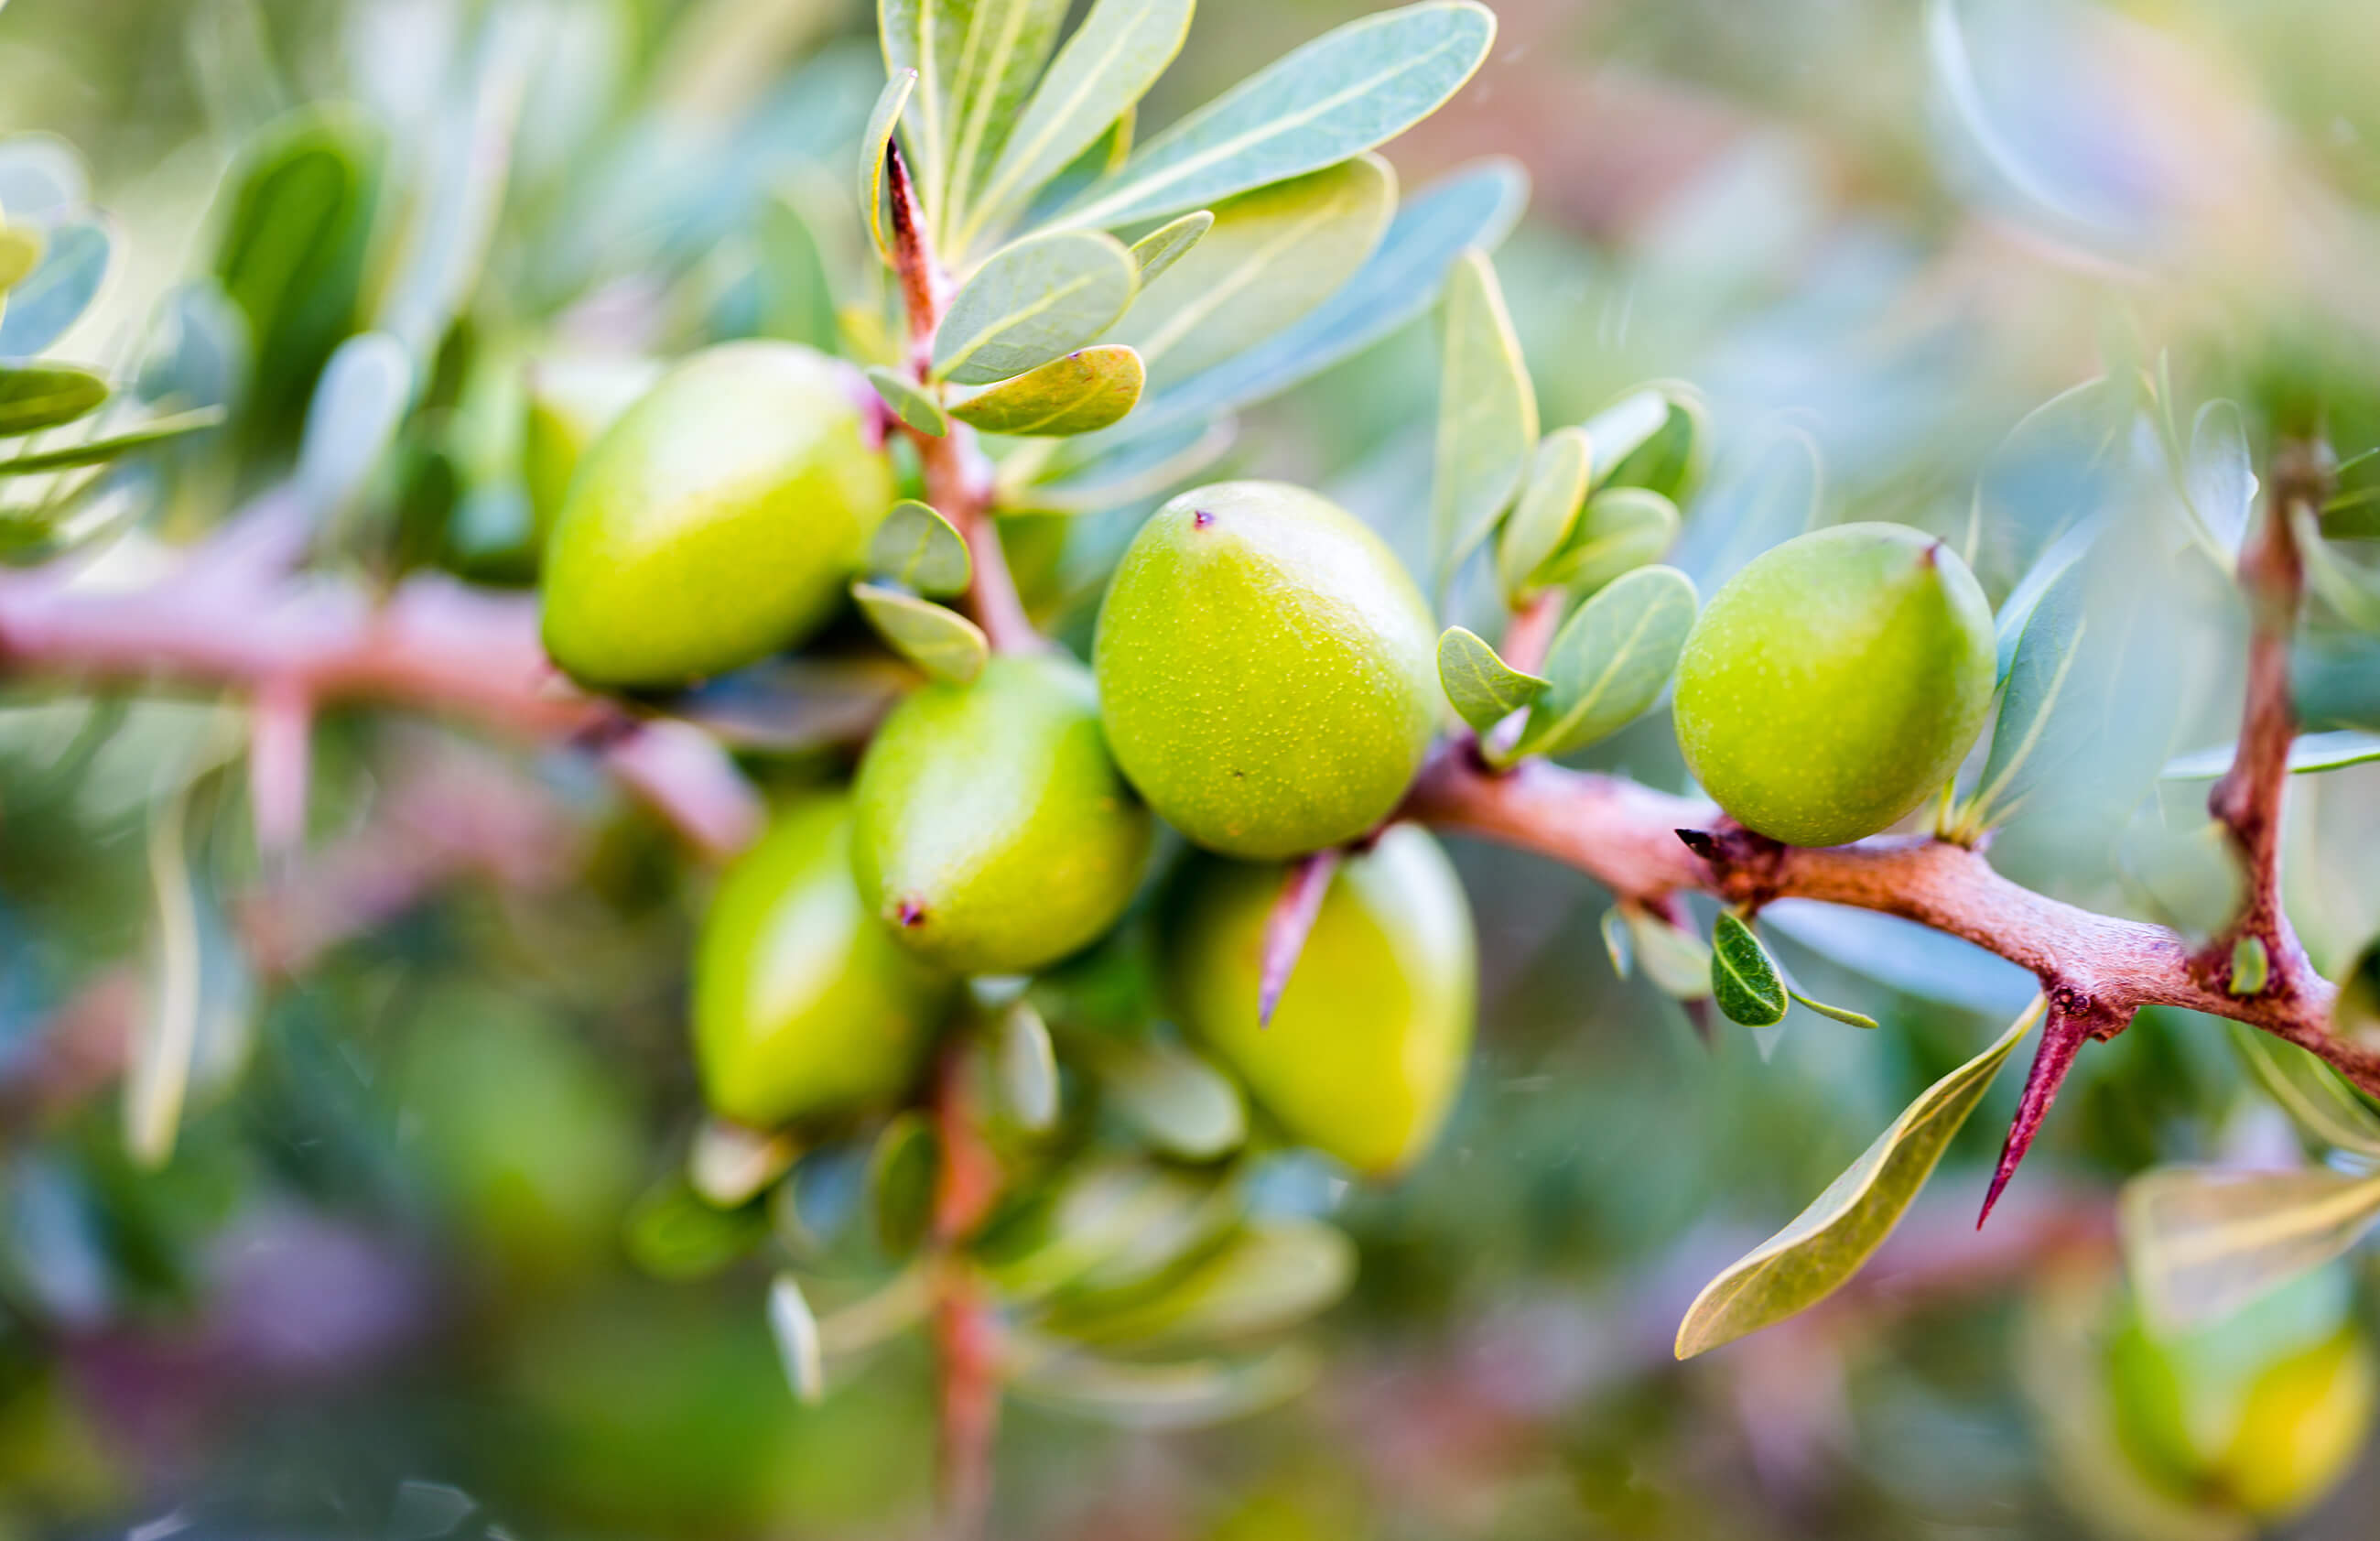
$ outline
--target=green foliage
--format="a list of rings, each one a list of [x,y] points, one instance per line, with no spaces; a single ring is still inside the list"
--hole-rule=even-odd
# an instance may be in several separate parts
[[[1086,348],[1003,382],[954,406],[953,415],[983,431],[1018,436],[1069,436],[1110,427],[1128,414],[1140,398],[1145,376],[1142,355],[1127,345],[1100,345]]]

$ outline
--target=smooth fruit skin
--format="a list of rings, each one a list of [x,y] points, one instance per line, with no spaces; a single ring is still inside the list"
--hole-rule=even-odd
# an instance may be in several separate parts
[[[1257,1015],[1263,932],[1286,872],[1281,866],[1206,860],[1185,874],[1172,911],[1165,954],[1167,990],[1184,1026],[1213,1048],[1290,1136],[1369,1176],[1388,1176],[1407,1168],[1430,1146],[1460,1088],[1475,1026],[1476,958],[1471,914],[1460,882],[1436,840],[1415,826],[1397,825],[1367,852],[1342,862],[1269,1027],[1259,1027]]]
[[[2346,1474],[2371,1431],[2376,1368],[2371,1341],[2352,1315],[2351,1288],[2344,1269],[2331,1266],[2286,1286],[2222,1322],[2187,1333],[2161,1335],[2135,1317],[2125,1322],[2108,1345],[2118,1440],[2142,1475],[2171,1497],[2268,1521],[2283,1519],[2317,1502]]]
[[[894,493],[891,470],[863,416],[844,367],[808,349],[779,342],[739,342],[708,349],[676,366],[597,439],[580,462],[546,552],[543,632],[548,654],[571,676],[596,686],[654,687],[680,684],[745,665],[802,640],[832,613]]]
[[[1888,523],[1853,523],[1806,533],[1765,553],[1724,584],[1697,618],[1680,658],[1674,708],[1677,737],[1690,770],[1720,808],[1752,829],[1794,846],[1831,846],[1874,835],[1910,813],[1949,780],[1983,726],[1997,680],[1993,617],[1979,585],[1956,554],[1924,532]]]
[[[854,874],[864,902],[914,953],[965,973],[1023,973],[1074,952],[1109,930],[1129,902],[1146,866],[1154,831],[1150,815],[1123,779],[1107,750],[1092,679],[1078,663],[1059,654],[993,656],[969,684],[931,683],[914,692],[888,717],[868,748],[855,783]]]
[[[664,370],[655,360],[628,356],[545,359],[535,362],[527,372],[521,469],[532,511],[538,546],[541,549],[558,522],[577,468],[591,444],[657,384]]]
[[[1389,548],[1363,524],[1317,494],[1281,483],[1242,481],[1199,488],[1169,501],[1141,529],[1116,569],[1099,615],[1094,658],[1111,745],[1125,774],[1156,811],[1197,845],[1252,860],[1286,857],[1348,841],[1376,827],[1400,801],[1427,750],[1439,713],[1433,624],[1424,599]]]
[[[706,1097],[714,1111],[732,1120],[762,1129],[890,1101],[912,1083],[929,1043],[955,991],[955,982],[901,948],[864,908],[850,875],[849,800],[838,794],[814,796],[785,808],[722,879],[701,927],[695,960],[692,1009],[695,1049]]]

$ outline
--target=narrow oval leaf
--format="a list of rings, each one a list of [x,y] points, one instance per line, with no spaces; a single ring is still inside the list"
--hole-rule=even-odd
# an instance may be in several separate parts
[[[1585,504],[1593,458],[1592,443],[1585,429],[1569,425],[1547,434],[1538,446],[1518,504],[1500,533],[1496,552],[1499,581],[1509,605],[1519,608],[1534,593],[1537,571],[1568,540]]]
[[[1487,534],[1517,492],[1538,437],[1534,393],[1491,263],[1482,251],[1464,251],[1449,275],[1443,308],[1441,378],[1432,498],[1434,548],[1441,581],[1454,571]]]
[[[1478,68],[1495,37],[1494,15],[1471,0],[1431,0],[1349,22],[1288,55],[1148,142],[1117,174],[1088,190],[1061,214],[1072,224],[1112,226],[1195,207],[1339,162],[1393,138],[1440,106]]]
[[[625,1221],[625,1241],[630,1259],[649,1274],[667,1279],[688,1279],[714,1273],[753,1250],[768,1233],[767,1217],[758,1205],[722,1210],[701,1200],[681,1174],[674,1173],[640,1198]]]
[[[1774,961],[1751,928],[1731,912],[1722,911],[1718,917],[1712,940],[1710,980],[1713,997],[1722,1013],[1734,1022],[1750,1027],[1767,1027],[1781,1021],[1787,1011],[1788,996]]]
[[[14,287],[38,267],[46,248],[44,238],[39,229],[26,226],[0,226],[0,295]]]
[[[104,226],[94,221],[79,221],[51,230],[41,263],[6,294],[5,313],[0,313],[0,357],[23,358],[37,354],[61,337],[95,299],[109,267],[113,243]]]
[[[1171,62],[1185,36],[1192,10],[1192,0],[1096,0],[1088,15],[1058,53],[1019,116],[1006,143],[961,227],[955,245],[960,251],[1058,175],[1137,103]],[[1186,209],[1199,200],[1171,205]]]
[[[1664,410],[1662,422],[1636,446],[1616,461],[1597,469],[1597,484],[1640,488],[1661,495],[1674,505],[1685,501],[1699,483],[1707,464],[1711,437],[1707,410],[1700,397],[1682,385],[1659,392]]]
[[[1066,436],[1095,432],[1123,420],[1139,400],[1145,379],[1143,358],[1133,347],[1119,344],[1104,344],[1083,349],[987,389],[951,409],[953,415],[985,432],[1015,436]]]
[[[73,365],[0,365],[0,437],[14,437],[72,422],[97,410],[111,395],[107,382],[95,373]]]
[[[2252,470],[2240,409],[2235,402],[2219,398],[2202,405],[2193,421],[2186,483],[2191,508],[2216,551],[2228,562],[2236,559],[2247,526],[2258,484]]]
[[[1789,988],[1788,993],[1791,998],[1807,1009],[1830,1019],[1858,1028],[1873,1030],[1881,1026],[1877,1020],[1862,1013],[1821,1001],[1797,989]]]
[[[1120,1108],[1153,1146],[1167,1154],[1191,1160],[1211,1160],[1238,1148],[1246,1138],[1246,1110],[1237,1087],[1202,1058],[1167,1043],[1120,1043],[1099,1057],[1099,1072]]]
[[[1136,292],[1136,267],[1123,245],[1100,231],[1062,231],[1028,238],[994,253],[959,291],[937,331],[934,347],[935,376],[970,385],[988,384],[1019,374],[1092,342],[1123,314]]]
[[[2232,1024],[2233,1045],[2266,1094],[2309,1135],[2335,1148],[2366,1158],[2380,1159],[2380,1113],[2311,1053],[2240,1023]]]
[[[1031,1132],[1045,1132],[1055,1125],[1059,1108],[1059,1078],[1053,1046],[1043,1018],[1029,1003],[1021,1000],[1012,1005],[1002,1016],[995,1038],[993,1058],[1001,1105],[1014,1123]]]
[[[1669,402],[1661,389],[1645,386],[1628,393],[1596,413],[1583,425],[1595,448],[1593,481],[1598,486],[1622,463],[1665,428],[1669,416]]]
[[[904,67],[892,71],[875,104],[860,142],[856,189],[868,232],[881,261],[890,267],[896,260],[884,227],[883,195],[887,153],[899,118],[919,79],[917,69]]]
[[[1395,177],[1383,161],[1365,156],[1226,201],[1214,208],[1212,227],[1191,253],[1140,295],[1115,335],[1138,348],[1160,385],[1188,377],[1277,334],[1320,304],[1363,266],[1389,225],[1395,201]]]
[[[2051,542],[2002,604],[1995,618],[1998,681],[2005,683],[2014,664],[2015,654],[2024,630],[2045,595],[2091,548],[2106,520],[2095,516],[2081,521]]]
[[[1615,732],[1653,706],[1669,684],[1696,612],[1698,598],[1693,582],[1676,569],[1654,566],[1629,572],[1601,590],[1564,623],[1550,647],[1544,674],[1548,682],[1510,757],[1567,753]]]
[[[929,6],[949,34],[936,51],[937,63],[948,72],[941,100],[947,104],[946,142],[936,161],[947,171],[938,182],[943,231],[953,234],[974,201],[976,186],[990,173],[1035,81],[1048,61],[1068,8],[1067,0],[942,0]]]
[[[1438,669],[1443,691],[1460,716],[1475,731],[1483,733],[1508,715],[1535,701],[1548,685],[1544,679],[1510,668],[1488,642],[1464,628],[1451,627],[1440,636],[1438,651]]]
[[[2058,746],[2051,726],[2061,711],[2071,714],[2084,693],[2076,668],[2088,626],[2083,605],[2085,569],[2077,566],[2050,586],[2024,627],[2004,690],[1984,772],[1960,819],[1961,829],[1981,830],[2007,821],[2047,772],[2074,751],[2072,745]]]
[[[907,1257],[922,1243],[930,1221],[940,1155],[936,1135],[924,1118],[911,1110],[897,1115],[884,1126],[871,1150],[868,1172],[868,1187],[878,1244],[889,1258]]]
[[[1675,541],[1682,520],[1677,507],[1665,495],[1648,489],[1619,487],[1597,492],[1590,497],[1573,526],[1567,544],[1536,574],[1541,583],[1588,593],[1635,569],[1659,561]]]
[[[965,684],[978,677],[989,654],[989,642],[980,627],[958,613],[911,593],[867,582],[855,582],[850,592],[868,620],[886,643],[937,680]]]
[[[1197,1428],[1247,1416],[1296,1397],[1311,1386],[1319,1368],[1311,1349],[1293,1341],[1246,1360],[1203,1359],[1184,1363],[1159,1363],[1099,1357],[1079,1351],[1027,1359],[1007,1384],[1018,1398],[1077,1417],[1140,1432],[1169,1432]]]
[[[901,422],[917,432],[934,437],[947,436],[951,421],[942,406],[904,371],[883,365],[868,365],[863,372],[879,397]]]
[[[2009,1057],[2043,1014],[2037,998],[1995,1044],[1926,1089],[1862,1156],[1786,1228],[1711,1281],[1689,1308],[1678,1332],[1674,1351],[1680,1359],[1694,1357],[1800,1313],[1846,1283],[1889,1233]]]
[[[2168,1168],[2145,1173],[2127,1184],[2119,1212],[2128,1271],[2145,1312],[2162,1327],[2186,1327],[2219,1320],[2277,1288],[2344,1254],[2380,1219],[2380,1176],[2314,1168],[2293,1171],[2245,1171],[2204,1168]]]
[[[2323,534],[2320,520],[2312,509],[2301,507],[2292,510],[2290,520],[2304,567],[2307,586],[2348,625],[2361,631],[2380,632],[2380,575],[2344,558]]]
[[[2291,773],[2316,773],[2380,760],[2380,733],[2349,729],[2301,735],[2291,743],[2287,766]],[[2228,773],[2236,754],[2236,744],[2228,743],[2178,756],[2163,766],[2160,778],[2171,781],[2214,780]]]
[[[787,1382],[797,1400],[812,1406],[822,1399],[826,1390],[820,1325],[796,1279],[789,1273],[781,1273],[771,1281],[768,1300],[768,1320]]]
[[[1698,936],[1633,904],[1623,903],[1618,908],[1628,928],[1634,960],[1658,989],[1673,999],[1687,1002],[1706,1000],[1711,996],[1712,951]]]
[[[1135,241],[1128,249],[1138,269],[1140,283],[1144,289],[1195,248],[1215,223],[1215,213],[1202,210],[1181,215]]]
[[[308,410],[296,478],[303,497],[317,510],[327,512],[342,508],[358,494],[393,440],[411,401],[414,380],[412,361],[401,342],[390,334],[374,332],[351,336],[340,345],[322,372]]]
[[[893,505],[871,538],[868,557],[869,570],[919,593],[938,596],[963,593],[971,580],[971,558],[965,538],[938,511],[922,502],[906,498]]]
[[[225,410],[219,406],[161,417],[124,431],[76,444],[0,460],[0,477],[50,472],[106,462],[166,441],[219,425],[225,420]]]

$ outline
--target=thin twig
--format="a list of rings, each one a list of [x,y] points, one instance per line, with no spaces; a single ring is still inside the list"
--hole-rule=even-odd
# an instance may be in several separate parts
[[[932,1216],[933,1333],[941,1369],[940,1469],[945,1541],[970,1541],[982,1534],[990,1504],[1001,1390],[1001,1348],[997,1319],[986,1291],[963,1254],[964,1244],[987,1219],[1000,1193],[1000,1160],[985,1140],[976,1100],[967,1035],[955,1033],[942,1049],[934,1082],[932,1109],[941,1154]]]

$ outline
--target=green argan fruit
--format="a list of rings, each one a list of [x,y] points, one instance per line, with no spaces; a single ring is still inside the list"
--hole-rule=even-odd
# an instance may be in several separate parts
[[[724,875],[702,927],[693,971],[693,1034],[706,1099],[724,1118],[758,1128],[771,1128],[808,1117],[889,1101],[909,1085],[956,984],[901,948],[868,915],[851,880],[849,804],[839,793],[811,797],[778,813],[765,836]]]
[[[1208,860],[1185,874],[1173,909],[1165,958],[1166,987],[1184,1025],[1209,1045],[1290,1135],[1370,1176],[1399,1172],[1427,1149],[1459,1091],[1474,1028],[1475,953],[1470,912],[1461,885],[1437,842],[1416,826],[1401,825],[1389,829],[1368,853],[1345,859],[1331,885],[1269,1027],[1258,1027],[1257,1010],[1263,933],[1284,878],[1284,868]]]
[[[2107,1347],[2112,1409],[2119,1443],[2143,1477],[2171,1498],[2271,1523],[2298,1512],[2325,1496],[2345,1474],[2371,1431],[2376,1367],[2370,1339],[2353,1317],[2350,1278],[2336,1266],[2293,1281],[2222,1322],[2190,1332],[2160,1335],[2136,1317],[2125,1322]]]
[[[1167,502],[1140,531],[1115,570],[1099,616],[1094,657],[1110,740],[1123,770],[1156,811],[1200,846],[1257,860],[1289,856],[1347,841],[1375,827],[1400,801],[1428,745],[1439,713],[1434,629],[1424,599],[1388,547],[1359,521],[1319,495],[1287,484],[1245,481],[1199,488]]]
[[[1796,846],[1830,846],[1871,836],[1910,813],[1951,777],[1983,725],[1997,679],[1993,619],[1984,594],[1964,564],[1946,544],[1914,529],[1886,523],[1853,523],[1803,534],[1764,554],[1724,584],[1696,619],[1680,660],[1675,698],[1675,728],[1688,767],[1720,807],[1747,827]]]
[[[543,630],[546,649],[562,668],[589,684],[623,687],[675,685],[735,667],[800,641],[831,614],[893,495],[893,483],[845,367],[797,344],[744,341],[708,349],[676,366],[599,437],[583,457],[546,551]]]
[[[931,683],[911,694],[878,729],[856,780],[853,869],[864,902],[916,953],[951,970],[971,973],[1024,973],[1097,939],[1116,921],[1137,886],[1150,849],[1152,822],[1109,757],[1090,676],[1072,659],[1053,654],[994,656],[970,684]]]
[[[527,370],[525,426],[521,447],[522,471],[534,519],[537,544],[541,549],[557,523],[579,462],[595,439],[650,389],[663,371],[656,361],[634,356],[565,357],[540,360]]]

